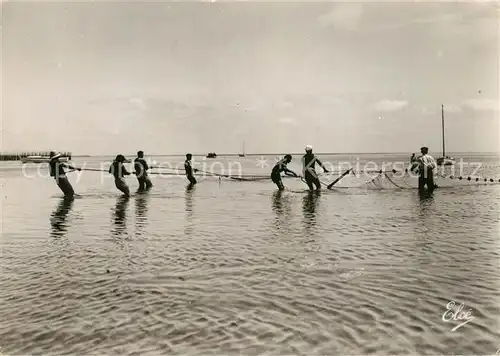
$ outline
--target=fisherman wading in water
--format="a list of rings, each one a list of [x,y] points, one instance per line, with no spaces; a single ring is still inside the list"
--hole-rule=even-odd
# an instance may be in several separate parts
[[[131,173],[127,171],[123,163],[128,162],[123,155],[120,154],[116,156],[114,161],[111,165],[109,169],[109,173],[114,175],[115,181],[115,186],[127,196],[130,196],[130,191],[128,186],[125,181],[124,176],[126,175],[130,175]]]
[[[50,176],[55,178],[56,183],[63,193],[66,198],[73,198],[75,194],[74,190],[67,177],[66,176],[66,172],[64,168],[81,171],[81,168],[75,168],[71,166],[59,161],[60,156],[61,158],[61,153],[57,153],[51,150],[49,163],[50,171]]]
[[[323,169],[325,173],[329,172],[325,167],[320,160],[316,158],[312,152],[312,146],[308,145],[305,148],[306,154],[302,157],[303,169],[303,175],[308,186],[310,190],[313,190],[313,183],[316,187],[316,191],[321,189],[321,183],[315,170],[315,163],[317,162]]]
[[[420,191],[424,190],[426,184],[429,192],[433,191],[437,187],[434,183],[433,179],[434,175],[434,170],[438,167],[433,157],[428,154],[428,147],[421,147],[421,156],[417,157],[413,163],[411,171],[416,171],[414,170],[418,168],[419,175],[418,188]]]
[[[193,175],[193,172],[198,172],[198,169],[192,168],[191,159],[192,159],[192,155],[189,153],[187,154],[186,155],[186,159],[184,163],[185,173],[186,171],[186,176],[188,179],[190,183],[190,186],[194,186],[197,182]]]
[[[149,190],[153,185],[147,173],[149,167],[144,157],[144,151],[137,151],[137,158],[135,158],[134,163],[135,173],[138,180],[139,186],[139,191]]]
[[[271,177],[272,181],[278,186],[279,190],[284,190],[284,186],[282,182],[281,176],[280,172],[285,172],[286,175],[294,177],[298,177],[298,175],[292,171],[287,168],[287,164],[291,162],[292,158],[291,154],[286,154],[284,158],[277,162],[275,166],[274,166],[272,170]]]

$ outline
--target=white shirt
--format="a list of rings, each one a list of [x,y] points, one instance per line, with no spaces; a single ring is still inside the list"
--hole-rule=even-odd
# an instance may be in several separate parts
[[[437,165],[433,157],[427,154],[423,155],[422,155],[417,158],[417,162],[418,162],[426,168],[430,168],[434,169],[438,166]]]

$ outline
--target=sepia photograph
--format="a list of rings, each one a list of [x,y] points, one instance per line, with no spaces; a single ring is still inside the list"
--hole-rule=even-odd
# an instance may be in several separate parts
[[[366,355],[500,355],[500,3],[496,1],[247,1],[1,0],[0,241],[0,356],[51,355],[321,356]]]

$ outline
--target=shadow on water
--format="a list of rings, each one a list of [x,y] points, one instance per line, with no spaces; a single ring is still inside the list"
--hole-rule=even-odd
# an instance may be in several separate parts
[[[321,193],[320,191],[308,191],[303,199],[303,220],[305,229],[313,228],[316,224],[316,211]]]
[[[194,224],[193,223],[193,206],[194,208],[193,200],[193,196],[195,189],[195,185],[190,184],[186,186],[185,195],[185,204],[186,220],[185,229],[184,233],[187,235],[191,235],[192,234],[194,229],[193,228]]]
[[[148,206],[150,195],[149,195],[147,190],[141,192],[136,194],[135,204],[136,222],[136,227],[141,228],[145,226],[147,222],[147,218]]]
[[[112,231],[113,235],[118,236],[122,235],[126,229],[126,211],[130,198],[131,197],[123,195],[118,197],[113,213],[114,226],[114,230]]]
[[[59,203],[55,211],[51,215],[50,219],[51,227],[51,237],[62,237],[66,234],[68,226],[66,220],[67,222],[67,217],[72,207],[74,202],[74,198],[63,197]]]

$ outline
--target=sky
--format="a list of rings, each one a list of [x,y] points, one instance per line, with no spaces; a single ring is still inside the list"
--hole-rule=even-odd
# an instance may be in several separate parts
[[[313,145],[315,152],[415,152],[424,144],[438,157],[441,152],[441,103],[445,110],[446,146],[448,152],[500,152],[499,95],[499,5],[491,2],[377,2],[355,3],[325,2],[176,2],[19,2],[2,0],[2,111],[0,151],[49,150],[71,151],[75,154],[105,154],[132,153],[141,149],[148,154],[239,153],[244,140],[247,154],[302,152],[306,144]]]

